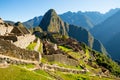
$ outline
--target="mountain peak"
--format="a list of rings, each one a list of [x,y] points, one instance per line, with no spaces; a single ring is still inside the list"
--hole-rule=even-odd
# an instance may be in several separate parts
[[[51,9],[47,11],[45,15],[48,15],[52,17],[53,16],[58,16],[55,10],[53,9]]]
[[[66,28],[67,26],[66,25],[57,14],[54,9],[51,9],[47,11],[43,17],[41,22],[39,26],[41,27],[43,31],[54,32],[60,33],[61,34],[66,35]]]

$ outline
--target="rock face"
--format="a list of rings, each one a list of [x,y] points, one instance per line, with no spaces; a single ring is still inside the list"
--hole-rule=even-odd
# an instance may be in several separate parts
[[[43,16],[42,20],[39,26],[44,30],[42,31],[46,31],[58,33],[65,35],[67,35],[67,32],[66,32],[68,29],[68,25],[62,21],[60,17],[56,14],[55,10],[51,9],[44,15],[44,18]]]
[[[88,46],[92,48],[93,44],[93,39],[94,39],[92,35],[85,29],[84,28],[72,25],[69,25],[69,33],[68,31],[69,36],[70,36],[78,40],[78,41],[86,43]]]
[[[69,25],[69,33],[68,31],[69,36],[74,38],[81,42],[83,42],[89,46],[91,48],[97,51],[107,54],[107,52],[105,48],[104,47],[101,42],[94,38],[90,33],[90,32],[85,29],[84,28],[72,25]]]

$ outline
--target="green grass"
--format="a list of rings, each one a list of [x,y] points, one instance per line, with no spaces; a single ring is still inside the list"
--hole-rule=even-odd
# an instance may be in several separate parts
[[[26,68],[34,68],[36,66],[33,64],[25,64],[23,65],[22,64],[18,65],[18,66]]]
[[[80,56],[79,52],[74,52],[73,50],[63,46],[59,46],[59,48],[65,52],[73,57],[73,58],[78,59],[80,58]]]
[[[37,43],[32,43],[28,45],[27,48],[29,50],[34,50],[34,46],[35,47]]]
[[[43,75],[38,74],[32,71],[27,70],[23,68],[21,68],[17,66],[10,66],[6,68],[0,68],[0,80],[51,80],[47,77],[46,77]]]
[[[42,75],[49,77],[53,77],[51,76],[46,72],[43,70],[36,70],[35,72]]]
[[[38,50],[40,53],[43,53],[43,45],[44,44],[40,43]]]
[[[65,80],[113,80],[115,79],[105,78],[101,78],[98,76],[91,76],[88,74],[75,74],[67,73],[67,74],[62,72],[56,71],[58,72],[54,73],[58,75]]]
[[[67,48],[63,46],[58,46],[59,48],[66,52],[72,51],[72,49]]]
[[[66,68],[77,69],[83,69],[81,67],[77,66],[73,66],[67,65],[59,62],[53,61],[55,62],[50,62],[48,63],[52,65],[55,64],[58,66]]]

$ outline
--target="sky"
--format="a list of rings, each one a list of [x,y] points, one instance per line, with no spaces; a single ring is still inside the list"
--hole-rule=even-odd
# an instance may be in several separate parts
[[[50,9],[55,9],[58,14],[61,14],[68,11],[76,12],[79,11],[98,11],[102,13],[104,13],[108,11],[113,8],[113,9],[116,8],[120,8],[120,0],[0,0],[0,17],[4,20],[8,20],[15,21],[15,22],[19,21],[23,22],[33,18],[33,17],[43,15]]]

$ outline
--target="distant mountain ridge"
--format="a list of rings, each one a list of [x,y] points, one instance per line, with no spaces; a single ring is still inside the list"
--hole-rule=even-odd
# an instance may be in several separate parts
[[[79,11],[77,12],[73,12],[69,11],[65,13],[59,15],[63,21],[68,23],[71,24],[78,26],[81,26],[87,29],[91,29],[92,28],[96,25],[102,22],[108,18],[109,17],[116,13],[119,9],[120,10],[119,8],[115,8],[117,9],[112,9],[108,12],[104,14],[102,14],[99,12],[92,11],[94,12],[90,11],[84,12]],[[28,28],[33,27],[34,27],[38,26],[41,21],[43,16],[38,16],[40,17],[34,17],[34,18],[29,20],[25,22],[22,23]]]
[[[119,23],[120,19],[120,9],[117,13],[110,17],[102,23],[98,25],[97,25],[92,29],[91,30],[91,31],[95,38],[99,39],[105,46],[109,53],[111,54],[112,58],[117,59],[119,59],[120,61],[120,55],[117,54],[120,54],[120,51],[118,46],[119,44],[119,40],[120,26],[120,21]]]

